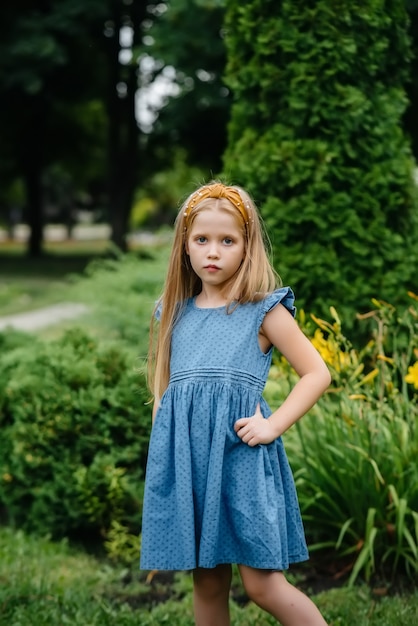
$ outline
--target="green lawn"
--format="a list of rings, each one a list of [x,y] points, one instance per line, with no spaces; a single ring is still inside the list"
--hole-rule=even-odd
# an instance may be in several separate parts
[[[28,259],[21,244],[0,244],[0,316],[4,316],[36,309],[60,302],[76,301],[91,303],[90,282],[86,283],[87,287],[74,289],[74,277],[82,275],[92,262],[108,258],[116,258],[118,252],[113,250],[107,241],[82,242],[51,244],[45,245],[45,255],[38,259]],[[137,253],[139,273],[138,284],[155,282],[160,290],[166,268],[166,257],[163,262],[145,265],[144,259],[161,256],[159,250],[168,248],[163,245],[147,245],[137,246],[130,251]],[[103,300],[101,292],[98,299]],[[142,266],[139,265],[142,256]]]
[[[50,244],[46,248],[44,256],[38,259],[29,259],[26,255],[22,245],[13,243],[0,245],[0,315],[3,316],[39,308],[67,300],[70,277],[83,271],[91,260],[100,256],[106,250],[107,242],[74,242],[70,244]]]
[[[176,575],[168,586],[163,577],[155,576],[151,584],[146,583],[144,573],[139,573],[136,568],[118,567],[103,559],[88,554],[83,550],[69,546],[67,542],[54,543],[46,539],[37,539],[0,526],[0,624],[6,626],[59,626],[67,624],[73,626],[147,626],[193,626],[190,576],[186,574]],[[352,589],[340,588],[321,593],[313,598],[331,626],[415,626],[418,622],[418,592],[394,597],[374,595],[364,586]],[[252,605],[239,606],[231,599],[232,623],[238,626],[272,625],[276,622]]]

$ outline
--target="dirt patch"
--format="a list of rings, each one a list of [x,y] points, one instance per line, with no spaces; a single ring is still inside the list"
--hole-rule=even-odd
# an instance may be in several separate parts
[[[150,609],[159,604],[171,600],[180,600],[185,596],[184,584],[179,586],[179,579],[176,572],[155,571],[150,574],[142,572],[128,575],[118,589],[114,589],[110,596],[117,602],[125,602],[136,608],[145,608]],[[310,596],[335,588],[342,587],[347,583],[353,564],[351,560],[335,560],[335,555],[325,556],[313,557],[308,563],[295,565],[289,569],[288,576],[294,585]],[[399,595],[406,594],[412,590],[414,584],[405,577],[398,577],[396,582],[390,583],[388,578],[375,576],[369,585],[371,595],[377,598],[388,595]],[[231,599],[240,606],[244,606],[250,602],[239,581],[234,580],[231,589]],[[139,581],[139,587],[134,593],[132,585]]]
[[[186,584],[179,585],[179,578],[176,572],[166,571],[156,571],[151,573],[143,572],[127,572],[118,585],[107,591],[106,595],[116,603],[124,602],[135,608],[145,608],[149,610],[161,603],[171,600],[177,601],[182,599],[186,593],[185,587],[192,588]],[[307,565],[293,566],[289,571],[289,575],[293,583],[299,588],[310,595],[343,585],[346,580],[347,576],[339,575],[340,571],[334,572],[327,567],[321,572],[311,562]],[[250,602],[239,581],[234,578],[231,587],[231,599],[240,606],[244,606]]]

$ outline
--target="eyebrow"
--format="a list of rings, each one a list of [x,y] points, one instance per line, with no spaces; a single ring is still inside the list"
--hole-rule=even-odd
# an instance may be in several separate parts
[[[234,233],[236,234],[229,232],[225,232],[219,235],[210,235],[215,237],[224,238],[236,238],[238,234]],[[208,237],[209,235],[207,232],[203,231],[195,231],[197,232],[191,234],[191,236],[196,237],[200,237],[205,236],[203,237]]]

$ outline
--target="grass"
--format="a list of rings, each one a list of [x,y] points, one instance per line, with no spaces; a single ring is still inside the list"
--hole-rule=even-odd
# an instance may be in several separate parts
[[[133,329],[147,326],[154,301],[159,294],[166,266],[166,247],[162,246],[163,253],[158,245],[151,249],[147,246],[135,247],[136,258],[132,257],[125,263],[130,263],[129,285],[121,285],[119,275],[115,273],[113,282],[108,270],[114,256],[106,241],[47,244],[44,257],[30,261],[26,256],[22,244],[0,244],[0,317],[37,309],[61,302],[81,302],[90,306],[91,314],[77,319],[76,323],[95,335],[127,339],[134,347],[139,341],[141,354],[146,352],[146,342],[137,337]],[[44,338],[55,338],[74,323],[69,319],[37,332]],[[113,327],[112,324],[123,308],[127,296],[137,303],[138,318],[134,320],[127,309],[126,319],[119,320]],[[144,314],[144,299],[150,300],[146,305]],[[97,261],[97,266],[92,270],[92,263]],[[76,277],[85,276],[81,282]],[[117,309],[118,315],[113,314]]]
[[[26,256],[23,246],[17,243],[1,243],[0,248],[0,315],[4,316],[39,308],[67,300],[71,276],[82,273],[91,260],[102,255],[106,249],[106,242],[74,242],[70,244],[49,244],[45,250],[45,255],[38,259],[30,259]]]
[[[67,624],[74,626],[139,626],[154,626],[166,624],[170,626],[193,626],[190,575],[178,574],[167,584],[156,576],[152,585],[146,584],[145,574],[112,565],[107,561],[70,546],[67,542],[54,543],[46,539],[37,538],[3,527],[0,531],[0,626],[59,626]],[[313,598],[331,626],[397,626],[412,626],[418,622],[418,592],[407,595],[390,597],[373,596],[367,587],[356,587],[352,589],[341,588],[323,592]],[[231,600],[232,623],[241,626],[272,625],[276,622],[253,605],[240,606]]]

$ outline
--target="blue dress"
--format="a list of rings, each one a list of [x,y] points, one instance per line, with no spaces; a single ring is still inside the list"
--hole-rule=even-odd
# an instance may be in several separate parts
[[[194,298],[189,299],[173,331],[169,385],[162,397],[151,434],[145,484],[140,565],[142,569],[189,570],[197,567],[212,568],[221,563],[237,563],[256,568],[286,570],[290,563],[306,560],[308,555],[294,482],[281,438],[269,444],[250,447],[241,441],[233,429],[236,419],[253,415],[259,401],[264,417],[272,413],[262,395],[271,362],[272,350],[265,354],[259,348],[258,333],[266,313],[281,302],[294,316],[294,297],[291,289],[287,287],[277,290],[259,302],[243,304],[228,314],[225,308],[198,308]]]

